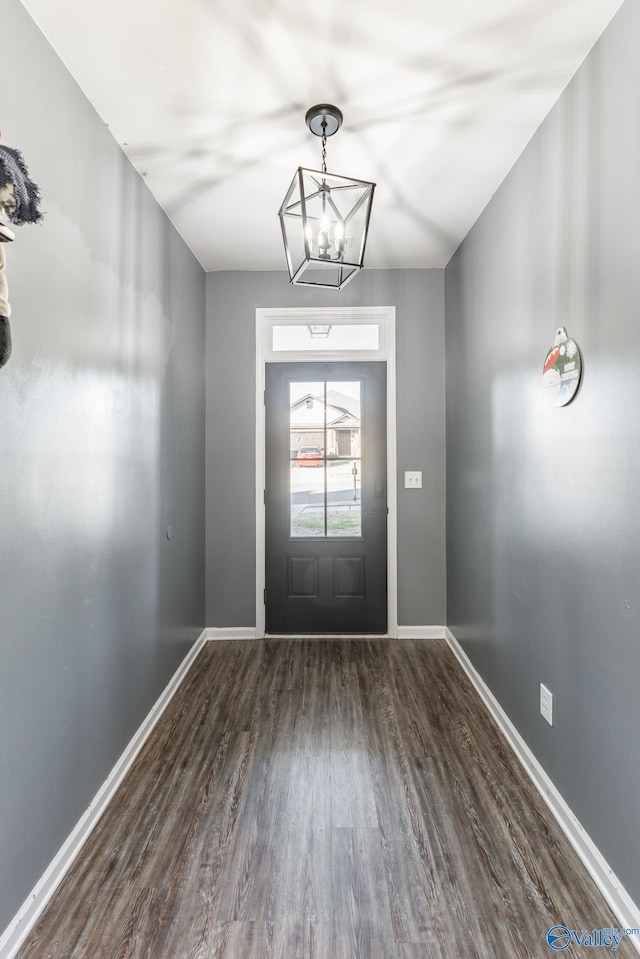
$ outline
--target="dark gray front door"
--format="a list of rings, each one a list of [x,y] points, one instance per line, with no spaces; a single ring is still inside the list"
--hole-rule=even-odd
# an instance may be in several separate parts
[[[386,364],[378,362],[344,363],[266,364],[266,632],[274,633],[386,633],[387,627],[386,377]]]

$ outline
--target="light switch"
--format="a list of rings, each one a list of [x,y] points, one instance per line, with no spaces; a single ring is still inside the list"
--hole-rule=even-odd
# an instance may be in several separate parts
[[[406,489],[422,489],[422,471],[405,471],[405,481],[404,485]]]

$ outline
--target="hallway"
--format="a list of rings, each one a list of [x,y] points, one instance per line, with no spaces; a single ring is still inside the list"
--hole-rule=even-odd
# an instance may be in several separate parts
[[[209,643],[200,654],[75,865],[19,955],[19,959],[219,959],[478,959],[552,956],[546,933],[556,923],[585,931],[617,926],[614,917],[492,722],[444,641],[291,640]],[[623,958],[637,955],[625,938],[616,953]],[[582,949],[570,947],[565,955],[578,955]]]

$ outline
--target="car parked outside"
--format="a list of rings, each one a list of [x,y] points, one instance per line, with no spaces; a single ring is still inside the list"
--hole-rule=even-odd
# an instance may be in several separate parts
[[[323,452],[321,448],[317,446],[303,446],[298,450],[296,458],[298,466],[305,467],[319,467],[323,465]]]

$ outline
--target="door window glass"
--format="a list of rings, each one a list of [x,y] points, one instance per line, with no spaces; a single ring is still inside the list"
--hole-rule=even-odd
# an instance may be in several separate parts
[[[361,381],[334,382],[326,381],[290,382],[289,392],[290,474],[290,536],[295,538],[362,537],[361,489],[362,471],[361,446]]]
[[[272,348],[273,352],[308,351],[370,351],[379,349],[380,336],[379,324],[334,324],[315,323],[274,325],[272,331]]]

